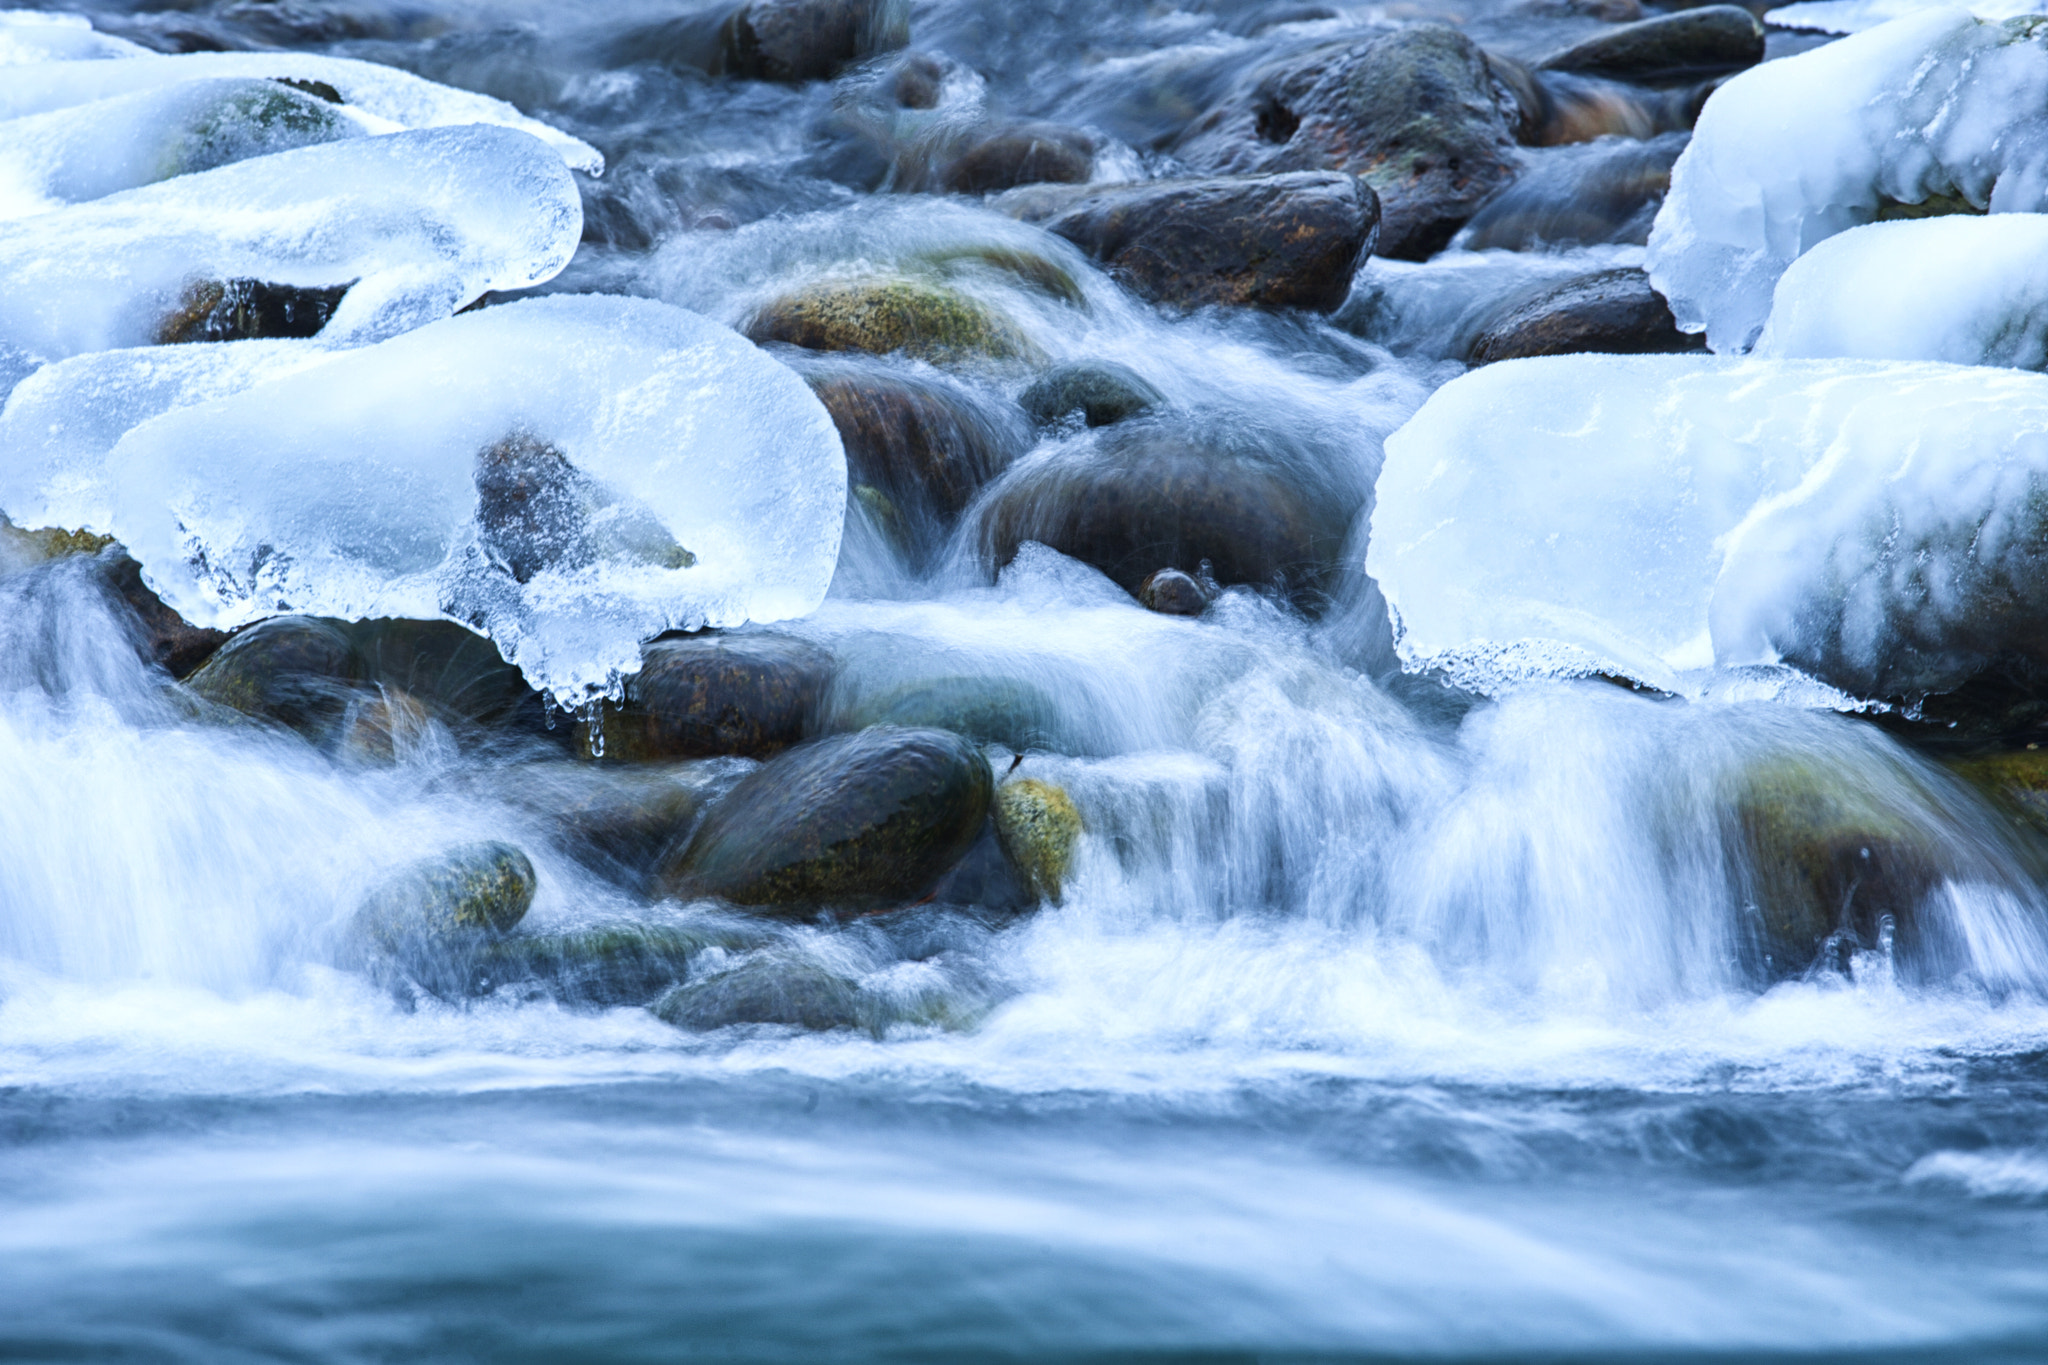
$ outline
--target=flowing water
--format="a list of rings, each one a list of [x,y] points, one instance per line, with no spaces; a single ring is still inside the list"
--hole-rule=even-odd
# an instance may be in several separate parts
[[[142,666],[84,560],[14,567],[0,584],[0,1358],[33,1360],[2048,1359],[2048,914],[2031,845],[1942,768],[1867,722],[1732,689],[1691,704],[1591,681],[1532,686],[1490,703],[1398,675],[1384,606],[1360,570],[1364,519],[1316,617],[1237,588],[1197,621],[1149,614],[1095,571],[1032,547],[993,573],[982,504],[910,564],[857,509],[825,607],[789,628],[835,650],[841,708],[920,678],[997,677],[1037,689],[1056,739],[1026,770],[1067,786],[1088,821],[1063,903],[1020,917],[940,903],[850,923],[764,929],[773,951],[854,977],[883,1008],[866,1031],[679,1030],[641,1009],[578,1010],[509,990],[458,1004],[394,997],[332,964],[362,890],[392,868],[466,838],[515,838],[539,867],[538,927],[633,914],[699,925],[716,911],[639,902],[560,851],[512,789],[531,751],[426,734],[395,767],[355,767],[272,731],[197,726],[164,675]],[[967,259],[955,277],[1010,311],[1048,356],[1128,363],[1202,430],[1252,442],[1342,499],[1367,496],[1385,437],[1453,374],[1481,302],[1533,281],[1640,259],[1626,239],[1369,266],[1337,319],[1142,307],[1061,242],[969,202],[891,193],[891,163],[862,132],[864,75],[794,87],[707,78],[661,60],[702,28],[677,4],[432,0],[420,5],[252,3],[96,12],[100,27],[160,46],[277,44],[369,58],[504,98],[600,147],[611,168],[584,185],[586,241],[553,290],[641,293],[736,323],[777,290],[843,264]],[[1088,124],[1105,136],[1097,176],[1165,170],[1160,134],[1260,60],[1382,18],[1350,7],[924,0],[909,10],[916,46],[948,59],[939,117],[996,112]],[[1942,851],[1913,956],[1863,942],[1771,983],[1743,953],[1748,896],[1725,793],[1763,764],[1820,770]],[[1500,51],[1538,51],[1596,21],[1460,8],[1453,16]],[[1086,453],[1101,434],[1065,427],[1037,440],[1006,477]],[[1050,294],[1001,266],[1006,248],[1053,262],[1081,297]],[[1024,378],[961,381],[997,423]]]

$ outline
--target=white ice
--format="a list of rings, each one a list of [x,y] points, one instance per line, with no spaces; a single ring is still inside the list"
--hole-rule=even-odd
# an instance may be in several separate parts
[[[1776,27],[1842,34],[1858,33],[1899,18],[1909,17],[1942,7],[1952,0],[1800,0],[1795,3],[1764,12],[1764,23]],[[1965,7],[1979,19],[1998,20],[2048,12],[2048,0],[1973,0]]]
[[[175,179],[0,226],[0,372],[9,348],[33,362],[150,343],[194,282],[249,279],[300,287],[351,286],[320,337],[330,346],[370,343],[447,316],[487,291],[528,287],[559,273],[576,249],[582,226],[581,200],[569,171],[544,144],[513,130],[479,125],[415,131],[304,148]]]
[[[15,118],[193,80],[225,78],[319,82],[332,87],[349,107],[409,129],[487,123],[522,131],[550,145],[571,168],[595,174],[603,171],[604,157],[587,144],[496,99],[439,84],[391,67],[339,57],[281,53],[197,53],[171,56],[149,55],[118,62],[50,62],[12,67],[0,84],[0,119]]]
[[[1446,384],[1387,444],[1367,562],[1398,617],[1402,660],[1492,691],[1528,676],[1610,671],[1689,695],[1724,686],[1711,671],[1790,663],[1859,697],[1907,696],[1952,686],[2002,648],[2034,653],[2048,613],[2048,576],[2037,548],[2048,538],[2048,375],[1927,363],[1578,355],[1489,365]]]
[[[1837,233],[1875,220],[1886,203],[1919,204],[1934,195],[1954,195],[1992,212],[2034,211],[2048,204],[2048,36],[2029,38],[2024,28],[1979,22],[1963,9],[1944,8],[1894,22],[1790,58],[1754,67],[1729,81],[1707,101],[1690,144],[1673,168],[1672,187],[1651,233],[1647,262],[1653,284],[1667,298],[1682,329],[1705,332],[1714,351],[1747,351],[1764,323],[1778,277],[1804,252]]]
[[[0,10],[0,67],[62,61],[95,60],[149,55],[148,49],[126,40],[95,32],[84,16],[28,10]]]
[[[2048,366],[2048,214],[2018,213],[1983,216],[1963,215],[1866,225],[1832,237],[1792,263],[1776,287],[1772,311],[1753,354],[1789,358],[1852,357],[1942,361],[1968,365],[1996,365],[2038,370]]]
[[[399,125],[274,82],[240,78],[212,78],[156,88],[0,122],[0,220],[27,216],[163,180],[293,148],[399,130]]]
[[[457,619],[485,631],[533,683],[572,703],[638,667],[638,643],[664,630],[796,617],[817,608],[833,575],[844,514],[846,474],[834,424],[800,378],[732,331],[692,313],[646,300],[557,295],[469,313],[213,402],[178,409],[144,423],[118,442],[100,471],[78,470],[81,485],[112,491],[111,517],[83,518],[91,503],[46,502],[41,520],[85,521],[122,539],[163,598],[193,623],[227,628],[275,612]],[[510,436],[554,449],[595,497],[589,524],[545,528],[561,542],[599,530],[599,518],[650,520],[696,559],[693,567],[663,567],[625,553],[545,566],[520,581],[495,557],[480,521],[479,456]]]

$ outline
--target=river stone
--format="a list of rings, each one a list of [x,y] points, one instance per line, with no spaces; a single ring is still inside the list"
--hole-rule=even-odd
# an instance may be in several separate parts
[[[1696,122],[1703,104],[1720,82],[1717,78],[1667,89],[1653,89],[1596,76],[1558,71],[1536,71],[1501,56],[1490,55],[1488,61],[1497,78],[1512,92],[1521,112],[1517,136],[1526,146],[1550,147],[1589,142],[1608,137],[1644,140],[1666,133],[1689,131]]]
[[[1332,311],[1344,301],[1360,259],[1371,252],[1379,224],[1379,202],[1369,184],[1342,172],[1304,171],[1295,173],[1149,182],[1105,189],[1085,197],[1045,225],[1103,263],[1121,282],[1145,299],[1189,308],[1212,304]]]
[[[737,1024],[774,1024],[814,1031],[858,1028],[864,1023],[858,986],[818,965],[779,954],[754,956],[719,974],[694,980],[666,992],[651,1007],[653,1014],[675,1027],[695,1031],[707,1031]]]
[[[605,1008],[645,1005],[687,978],[690,958],[706,945],[704,936],[670,925],[625,921],[546,934],[522,933],[485,942],[470,957],[469,993],[481,995],[506,986],[535,989],[567,1006]]]
[[[1195,577],[1175,569],[1162,569],[1147,577],[1136,594],[1141,604],[1148,609],[1161,614],[1193,617],[1201,615],[1211,603],[1212,595]]]
[[[1665,300],[1652,289],[1645,271],[1635,267],[1598,272],[1546,287],[1537,294],[1506,305],[1475,337],[1466,360],[1475,366],[1502,360],[1586,352],[1623,354],[1674,353],[1704,349],[1704,336],[1680,333]]]
[[[516,926],[531,906],[538,879],[524,852],[503,842],[485,841],[457,847],[414,864],[379,886],[358,908],[352,926],[355,948],[376,976],[395,968],[435,995],[450,997],[469,992],[476,955],[486,943]]]
[[[350,286],[304,287],[250,279],[195,281],[171,304],[157,326],[154,339],[158,345],[262,339],[309,338],[318,334],[332,317]]]
[[[1199,171],[1246,172],[1341,170],[1364,176],[1378,195],[1381,219],[1376,254],[1393,259],[1420,260],[1440,250],[1485,198],[1513,179],[1517,171],[1516,132],[1522,113],[1513,93],[1495,74],[1483,53],[1463,34],[1447,25],[1427,24],[1402,29],[1343,49],[1321,49],[1271,67],[1191,125],[1174,150],[1182,160]]]
[[[1951,764],[1951,770],[1985,796],[2017,823],[2040,835],[2048,835],[2048,751],[2032,746],[2026,749],[1968,759]]]
[[[325,736],[344,714],[354,685],[362,680],[360,662],[346,629],[337,622],[306,616],[280,616],[261,621],[236,633],[186,680],[186,686],[206,701],[253,717],[273,721],[317,739]]]
[[[1566,71],[1648,83],[1744,69],[1764,60],[1765,28],[1748,9],[1733,5],[1711,5],[1646,19],[1599,32],[1538,62],[1538,70]]]
[[[1664,135],[1646,141],[1614,140],[1601,148],[1580,150],[1535,160],[1527,172],[1485,204],[1455,239],[1459,248],[1476,251],[1499,249],[1524,251],[1575,245],[1614,243],[1643,245],[1670,184],[1671,169],[1689,139],[1682,135]]]
[[[674,569],[694,567],[696,555],[676,542],[656,515],[624,498],[572,464],[559,448],[526,433],[513,433],[479,451],[472,476],[478,495],[476,519],[484,552],[518,582],[525,583],[544,571],[574,572],[601,563],[620,563]]]
[[[1020,778],[1004,783],[996,792],[992,819],[1000,846],[1032,891],[1041,898],[1059,904],[1083,825],[1080,812],[1064,788],[1035,778]]]
[[[129,610],[131,635],[144,662],[164,668],[174,678],[186,678],[208,660],[229,640],[228,632],[194,626],[166,604],[142,581],[140,564],[124,553],[102,559],[104,580],[111,593]]]
[[[973,742],[948,731],[881,726],[809,744],[771,760],[742,780],[707,811],[694,837],[665,860],[660,878],[667,893],[682,897],[708,896],[800,915],[819,903],[854,905],[913,901],[923,895],[971,847],[988,813],[994,783],[987,761]]]
[[[724,71],[747,78],[792,82],[828,79],[846,64],[905,46],[909,36],[903,0],[748,0],[730,15],[721,31]]]
[[[853,280],[821,281],[768,303],[745,325],[745,335],[758,343],[778,341],[818,351],[858,351],[879,355],[898,352],[942,366],[978,360],[1038,359],[1038,350],[1011,320],[989,306],[949,286],[898,276],[880,276]]]
[[[341,726],[338,748],[342,757],[358,764],[392,765],[423,749],[431,733],[431,721],[426,708],[399,688],[380,688],[377,692],[358,695],[349,702]]]
[[[1025,414],[1039,426],[1051,426],[1078,410],[1089,428],[1111,425],[1165,403],[1164,395],[1135,371],[1117,362],[1096,360],[1061,365],[1044,374],[1024,391],[1018,401]]]
[[[882,87],[898,106],[905,108],[925,110],[935,108],[939,104],[946,72],[944,64],[929,53],[909,52],[895,62],[883,78]]]
[[[1314,603],[1334,572],[1357,502],[1310,486],[1282,463],[1257,454],[1212,448],[1194,431],[1159,423],[1131,422],[1103,429],[1094,448],[1065,451],[1014,471],[994,489],[983,516],[984,551],[995,568],[1008,564],[1024,542],[1036,541],[1099,569],[1133,595],[1163,566],[1219,582],[1283,588],[1300,606]]]
[[[1017,754],[1033,749],[1061,749],[1059,706],[1043,689],[1020,679],[973,676],[952,676],[918,681],[871,698],[850,709],[842,720],[850,729],[878,725],[947,730],[980,744],[999,744]]]
[[[489,728],[515,726],[531,730],[546,724],[545,705],[539,693],[529,686],[517,667],[506,662],[491,639],[454,622],[372,617],[347,627],[365,679],[388,691],[398,691],[440,717]]]
[[[802,740],[835,666],[830,652],[793,636],[766,632],[708,633],[660,638],[643,646],[641,670],[626,681],[624,703],[604,708],[602,751],[605,759],[636,761],[728,755],[766,757]]]
[[[985,194],[1033,183],[1085,183],[1093,172],[1096,147],[1094,138],[1081,129],[1049,122],[1028,122],[981,129],[950,149],[937,176],[940,188],[952,193]]]
[[[1069,268],[1044,252],[1009,244],[960,242],[919,251],[906,260],[926,264],[954,276],[980,270],[1002,278],[1004,284],[1020,284],[1041,294],[1078,307],[1086,308],[1085,294]]]
[[[666,847],[687,837],[705,803],[725,785],[737,765],[722,761],[636,764],[597,764],[571,759],[537,761],[484,769],[478,784],[481,794],[525,811],[548,830],[550,843],[564,854],[637,895],[648,893],[653,868]]]

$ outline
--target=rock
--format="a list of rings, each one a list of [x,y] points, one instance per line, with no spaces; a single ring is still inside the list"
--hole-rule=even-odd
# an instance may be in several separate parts
[[[571,572],[601,563],[638,564],[677,570],[694,566],[696,555],[676,543],[656,516],[573,465],[559,448],[526,434],[512,434],[480,451],[473,476],[478,495],[477,522],[486,554],[521,584],[546,571]]]
[[[1470,39],[1448,25],[1413,26],[1337,50],[1320,49],[1266,69],[1189,127],[1174,151],[1196,170],[1235,172],[1338,170],[1362,175],[1377,193],[1381,209],[1377,255],[1419,261],[1441,248],[1484,199],[1514,178],[1518,166],[1515,133],[1522,114],[1514,96]]]
[[[1033,422],[1043,427],[1055,424],[1078,410],[1089,428],[1110,425],[1165,403],[1164,394],[1128,367],[1112,361],[1087,361],[1057,366],[1030,385],[1019,398],[1019,405]]]
[[[1043,253],[1016,246],[981,243],[956,243],[921,251],[909,259],[936,267],[953,277],[983,269],[1008,284],[1021,284],[1048,297],[1082,308],[1087,304],[1082,290],[1069,269]]]
[[[394,968],[432,993],[444,997],[468,993],[477,955],[490,940],[514,928],[530,908],[538,882],[533,867],[523,852],[507,843],[485,841],[461,846],[415,864],[381,885],[360,906],[351,925],[357,957],[376,975],[387,976]]]
[[[844,65],[902,47],[911,38],[902,0],[748,0],[728,17],[722,30],[724,71],[732,75],[771,81],[815,81],[828,79]]]
[[[104,580],[110,592],[131,611],[131,632],[143,661],[161,666],[175,678],[185,678],[204,663],[230,638],[227,632],[193,626],[167,605],[142,581],[140,565],[128,555],[109,556],[105,563]]]
[[[704,936],[669,925],[624,921],[599,926],[542,934],[522,933],[485,942],[469,956],[468,994],[482,995],[504,987],[532,989],[568,1006],[604,1008],[645,1005],[687,978],[690,958],[707,945]]]
[[[56,559],[82,555],[95,555],[114,543],[112,537],[79,530],[67,530],[59,528],[21,529],[0,512],[0,564],[23,567]]]
[[[939,365],[956,365],[979,360],[1037,360],[1038,350],[1012,322],[994,309],[951,287],[898,276],[879,276],[862,279],[820,282],[766,304],[743,329],[757,343],[779,341],[817,351],[859,351],[878,355],[898,352]]]
[[[202,280],[189,285],[160,320],[154,338],[158,345],[257,339],[308,338],[317,335],[328,322],[351,286],[304,287],[247,279]]]
[[[1084,827],[1078,808],[1063,788],[1035,778],[1021,778],[1004,783],[996,792],[992,816],[997,838],[1006,855],[1036,896],[1059,904],[1078,841]]]
[[[505,662],[496,645],[486,637],[451,621],[372,618],[346,627],[366,680],[389,693],[401,694],[437,717],[473,726],[544,731],[548,720],[544,701],[515,666]]]
[[[974,676],[953,676],[919,680],[868,699],[848,709],[839,719],[850,729],[878,725],[947,730],[980,744],[999,744],[1018,754],[1034,749],[1064,750],[1058,704],[1042,689],[1023,680]]]
[[[861,997],[855,984],[815,964],[783,954],[765,954],[747,958],[729,970],[681,985],[665,993],[650,1007],[657,1017],[678,1028],[706,1031],[738,1024],[775,1024],[815,1031],[862,1027]]]
[[[2048,835],[2048,752],[2032,745],[2024,749],[1951,763],[1951,770],[2017,823],[2040,835]]]
[[[1517,135],[1522,143],[1536,148],[1595,142],[1604,138],[1649,139],[1670,132],[1689,132],[1707,98],[1719,84],[1719,78],[1670,89],[1650,89],[1595,76],[1553,71],[1534,71],[1497,55],[1488,59],[1497,76],[1513,91],[1522,113]]]
[[[980,129],[950,150],[936,176],[940,187],[951,193],[983,194],[1035,183],[1086,183],[1093,171],[1096,146],[1094,138],[1083,130],[1054,123],[1030,122]]]
[[[308,616],[282,616],[260,621],[236,633],[187,679],[185,685],[204,700],[261,719],[278,723],[319,741],[342,719],[355,685],[362,680],[360,663],[346,629],[334,622]]]
[[[1459,234],[1454,245],[1467,250],[1528,250],[1609,243],[1645,244],[1655,215],[1669,189],[1671,168],[1689,139],[1683,133],[1668,133],[1646,141],[1610,139],[1597,144],[1536,154],[1522,177],[1488,201]]]
[[[1230,584],[1282,589],[1301,606],[1313,605],[1330,580],[1362,495],[1313,485],[1306,471],[1254,449],[1220,448],[1191,426],[1144,420],[1125,422],[1015,468],[999,482],[982,508],[983,552],[995,568],[1009,563],[1023,543],[1034,540],[1099,569],[1134,595],[1163,566]]]
[[[968,907],[974,910],[1009,914],[1034,908],[1042,898],[1025,883],[1023,876],[1003,850],[991,821],[962,859],[939,880],[929,898],[937,904]]]
[[[551,829],[551,843],[566,855],[636,894],[646,894],[654,867],[665,848],[688,836],[705,803],[726,786],[730,764],[680,763],[624,766],[561,759],[488,769],[483,793],[527,812]]]
[[[350,701],[341,724],[339,751],[344,758],[362,764],[389,766],[423,750],[431,740],[431,719],[422,705],[399,689],[390,688],[359,696]]]
[[[946,69],[942,62],[928,53],[910,52],[898,60],[882,78],[881,88],[902,108],[926,110],[937,107],[940,102]]]
[[[1341,172],[1308,171],[1283,174],[1149,182],[1100,190],[1074,204],[1045,225],[1105,264],[1120,281],[1147,300],[1189,307],[1217,304],[1331,311],[1343,302],[1360,259],[1371,252],[1379,223],[1379,203],[1371,188],[1355,176]]]
[[[1646,272],[1637,268],[1623,268],[1574,278],[1508,305],[1478,333],[1467,356],[1468,363],[1477,366],[1501,360],[1585,352],[1624,354],[1671,353],[1704,349],[1704,337],[1679,332],[1666,302],[1651,288]]]
[[[1194,577],[1175,569],[1162,569],[1147,577],[1136,594],[1141,604],[1150,610],[1163,614],[1194,617],[1201,615],[1212,601],[1212,593]]]
[[[809,744],[771,760],[742,780],[707,812],[694,837],[664,860],[660,879],[669,895],[713,898],[800,914],[821,903],[848,905],[899,903],[919,899],[970,848],[988,815],[993,777],[979,748],[957,734],[938,730],[878,727]]]
[[[642,647],[642,668],[626,682],[624,704],[604,709],[601,747],[605,758],[630,761],[736,755],[766,758],[802,740],[835,666],[830,652],[789,635],[759,632],[740,634],[707,633],[658,639]]]
[[[1744,7],[1717,4],[1659,16],[1599,32],[1538,62],[1538,70],[1565,71],[1646,83],[1698,77],[1705,72],[1726,73],[1756,65],[1764,58],[1765,36],[1764,26]]]

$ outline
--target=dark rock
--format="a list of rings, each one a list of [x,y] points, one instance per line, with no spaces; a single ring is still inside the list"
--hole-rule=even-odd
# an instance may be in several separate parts
[[[1718,78],[1666,89],[1651,89],[1596,76],[1557,71],[1535,71],[1500,56],[1488,57],[1497,78],[1512,92],[1521,112],[1517,135],[1523,144],[1535,147],[1551,147],[1592,142],[1604,138],[1646,139],[1672,132],[1687,132],[1693,127],[1708,96],[1719,84]]]
[[[953,147],[938,175],[940,188],[953,193],[982,194],[1034,183],[1085,183],[1092,173],[1096,146],[1094,138],[1081,129],[1044,122],[1031,122],[979,130],[962,145]]]
[[[906,54],[894,64],[883,79],[883,87],[900,107],[915,109],[932,109],[939,105],[946,68],[939,60],[927,53],[913,52]]]
[[[184,678],[208,660],[229,638],[228,632],[193,626],[167,605],[142,581],[140,564],[125,554],[115,553],[102,559],[104,580],[110,592],[129,609],[132,635],[143,661],[162,667],[175,678]]]
[[[706,945],[703,936],[675,926],[627,921],[560,932],[512,935],[483,943],[469,957],[468,993],[478,995],[504,988],[535,990],[567,1006],[604,1008],[645,1005],[687,978],[690,958]]]
[[[480,784],[484,793],[527,812],[550,830],[550,844],[586,867],[637,894],[645,894],[656,863],[666,848],[688,836],[705,804],[738,777],[733,763],[614,765],[562,760],[533,762],[485,770],[490,776]]]
[[[745,778],[707,812],[694,837],[663,862],[662,880],[669,895],[706,896],[797,913],[822,903],[853,905],[912,901],[920,897],[971,847],[987,816],[993,791],[993,777],[979,747],[949,731],[878,727],[808,745],[771,760]]]
[[[399,688],[381,688],[351,698],[341,723],[337,749],[342,759],[359,764],[391,765],[428,749],[434,728],[426,708]]]
[[[276,83],[310,95],[330,105],[343,105],[345,101],[337,89],[329,83],[315,79],[283,77],[274,78]]]
[[[525,854],[507,843],[488,841],[464,845],[411,866],[377,888],[358,909],[352,924],[352,950],[358,962],[388,980],[394,971],[441,997],[468,994],[477,956],[491,940],[516,926],[531,906],[538,880]]]
[[[1185,616],[1200,616],[1212,601],[1212,594],[1194,577],[1177,569],[1162,569],[1147,577],[1137,591],[1138,600],[1148,609],[1163,614]]]
[[[1020,284],[1046,296],[1083,308],[1087,302],[1078,282],[1068,268],[1047,254],[1013,245],[969,242],[949,244],[920,252],[912,259],[932,265],[953,276],[983,273],[999,278],[1006,284]]]
[[[726,755],[768,757],[803,739],[835,666],[832,654],[803,640],[773,633],[703,634],[658,639],[642,647],[642,669],[626,681],[624,704],[603,711],[603,757],[637,761]]]
[[[1665,300],[1651,288],[1646,272],[1634,267],[1599,272],[1547,287],[1534,296],[1510,304],[1475,337],[1467,362],[1476,366],[1503,360],[1584,352],[1623,354],[1674,353],[1704,349],[1704,337],[1680,332]]]
[[[858,1028],[865,1022],[858,986],[818,965],[779,953],[750,957],[726,971],[681,985],[666,993],[650,1007],[657,1017],[678,1028],[705,1031],[738,1024],[775,1024],[815,1031]]]
[[[308,616],[283,616],[260,621],[236,633],[185,680],[188,687],[204,700],[261,719],[273,721],[320,741],[344,717],[354,686],[363,680],[360,662],[346,630],[338,623]]]
[[[878,355],[899,352],[937,364],[957,364],[980,359],[1036,359],[1037,350],[1008,318],[970,296],[947,286],[896,275],[855,280],[823,281],[768,303],[745,325],[746,336],[757,342],[779,341],[818,351],[858,351]]]
[[[1175,148],[1182,160],[1202,171],[1259,172],[1332,169],[1361,174],[1378,194],[1381,212],[1377,254],[1396,259],[1423,259],[1442,247],[1485,198],[1513,179],[1517,168],[1515,131],[1522,115],[1515,97],[1471,40],[1449,26],[1422,24],[1344,48],[1318,50],[1262,71],[1228,99],[1193,124]]]
[[[1530,168],[1517,180],[1487,202],[1460,233],[1454,245],[1471,250],[1524,250],[1609,243],[1644,244],[1657,211],[1669,189],[1671,167],[1689,140],[1684,133],[1670,133],[1645,141],[1609,139],[1597,144],[1534,154]]]
[[[1105,189],[1080,200],[1045,225],[1104,263],[1120,281],[1148,300],[1188,307],[1217,304],[1331,311],[1343,302],[1360,259],[1371,252],[1379,221],[1379,204],[1371,188],[1356,176],[1337,171],[1154,182]]]
[[[1362,495],[1313,485],[1304,470],[1254,449],[1223,447],[1189,427],[1146,420],[1122,423],[1014,468],[994,489],[983,513],[984,552],[994,566],[1006,565],[1026,541],[1036,541],[1097,568],[1133,594],[1162,566],[1209,577],[1219,583],[1283,589],[1304,607],[1315,602],[1331,577]]]
[[[1637,82],[1652,83],[1744,69],[1764,60],[1765,28],[1746,8],[1726,4],[1707,6],[1646,19],[1595,34],[1540,61],[1537,69],[1574,72]]]
[[[940,879],[929,897],[936,904],[960,906],[1003,914],[1031,909],[1041,900],[1003,850],[992,821],[962,859]]]
[[[1089,428],[1111,425],[1166,402],[1163,394],[1129,367],[1111,361],[1087,361],[1059,366],[1040,377],[1021,394],[1018,404],[1035,424],[1048,427],[1079,410]]]
[[[527,684],[519,669],[505,661],[492,640],[453,622],[377,618],[357,622],[347,628],[367,681],[405,695],[441,717],[483,727],[517,726],[528,729],[546,725],[546,715],[541,696]]]
[[[307,338],[317,335],[332,317],[351,285],[304,287],[247,279],[201,280],[187,286],[159,323],[153,340],[159,345],[256,339]]]
[[[950,676],[916,681],[848,707],[839,720],[849,729],[878,725],[947,730],[981,744],[999,744],[1017,754],[1033,749],[1064,749],[1058,704],[1042,689],[1023,680],[974,676]]]
[[[561,450],[528,434],[513,434],[480,451],[473,475],[478,494],[477,521],[485,551],[518,582],[524,583],[545,570],[571,571],[609,560],[678,569],[694,566],[696,556],[676,542],[655,515],[574,466]]]
[[[905,46],[909,35],[902,0],[748,0],[730,15],[722,30],[723,70],[747,78],[792,82],[827,79],[849,63]]]

